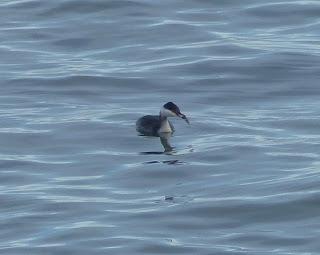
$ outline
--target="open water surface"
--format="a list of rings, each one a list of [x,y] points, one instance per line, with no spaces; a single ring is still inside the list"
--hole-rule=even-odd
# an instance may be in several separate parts
[[[0,253],[9,255],[78,254],[207,254],[320,254],[320,124],[320,57],[320,1],[196,0],[105,0],[1,0],[0,8]],[[169,101],[175,102],[190,119],[190,126],[178,119],[174,121],[176,131],[168,141],[175,149],[166,154],[159,138],[139,136],[135,130],[135,120],[143,114],[158,114],[161,105]]]

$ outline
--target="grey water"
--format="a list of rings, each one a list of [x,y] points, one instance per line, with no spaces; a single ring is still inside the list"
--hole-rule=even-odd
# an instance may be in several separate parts
[[[40,254],[260,254],[319,254],[320,248],[320,52],[320,1],[294,0],[242,0],[163,0],[159,1],[135,0],[1,0],[0,8],[0,254]],[[165,152],[163,140],[158,137],[140,136],[135,130],[135,121],[144,114],[158,114],[161,106],[168,101],[174,101],[190,120],[190,127],[183,120],[173,119],[176,132],[164,140],[174,148]]]

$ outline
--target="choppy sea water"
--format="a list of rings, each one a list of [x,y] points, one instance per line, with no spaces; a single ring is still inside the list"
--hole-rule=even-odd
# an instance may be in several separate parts
[[[319,132],[320,102],[320,48],[319,43],[320,1],[194,0],[187,1],[177,0],[150,1],[144,0],[67,0],[51,1],[29,0],[1,0],[0,8],[0,254],[7,254],[287,254],[319,254],[320,220],[320,137]],[[135,130],[135,120],[143,114],[158,114],[161,105],[173,100],[190,119],[190,127],[180,120],[173,120],[176,131],[168,140],[175,150],[166,154],[158,137],[140,137]]]

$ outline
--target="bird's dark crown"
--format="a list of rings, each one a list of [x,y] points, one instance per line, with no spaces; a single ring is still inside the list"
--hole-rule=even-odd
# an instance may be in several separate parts
[[[179,107],[172,102],[169,102],[167,103],[163,106],[164,108],[169,110],[177,114],[181,113],[180,112],[180,111]]]

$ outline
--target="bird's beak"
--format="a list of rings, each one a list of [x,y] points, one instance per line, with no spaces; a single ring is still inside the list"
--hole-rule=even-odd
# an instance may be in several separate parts
[[[190,124],[189,120],[188,119],[184,114],[180,113],[179,112],[178,116],[183,119],[189,124]]]

